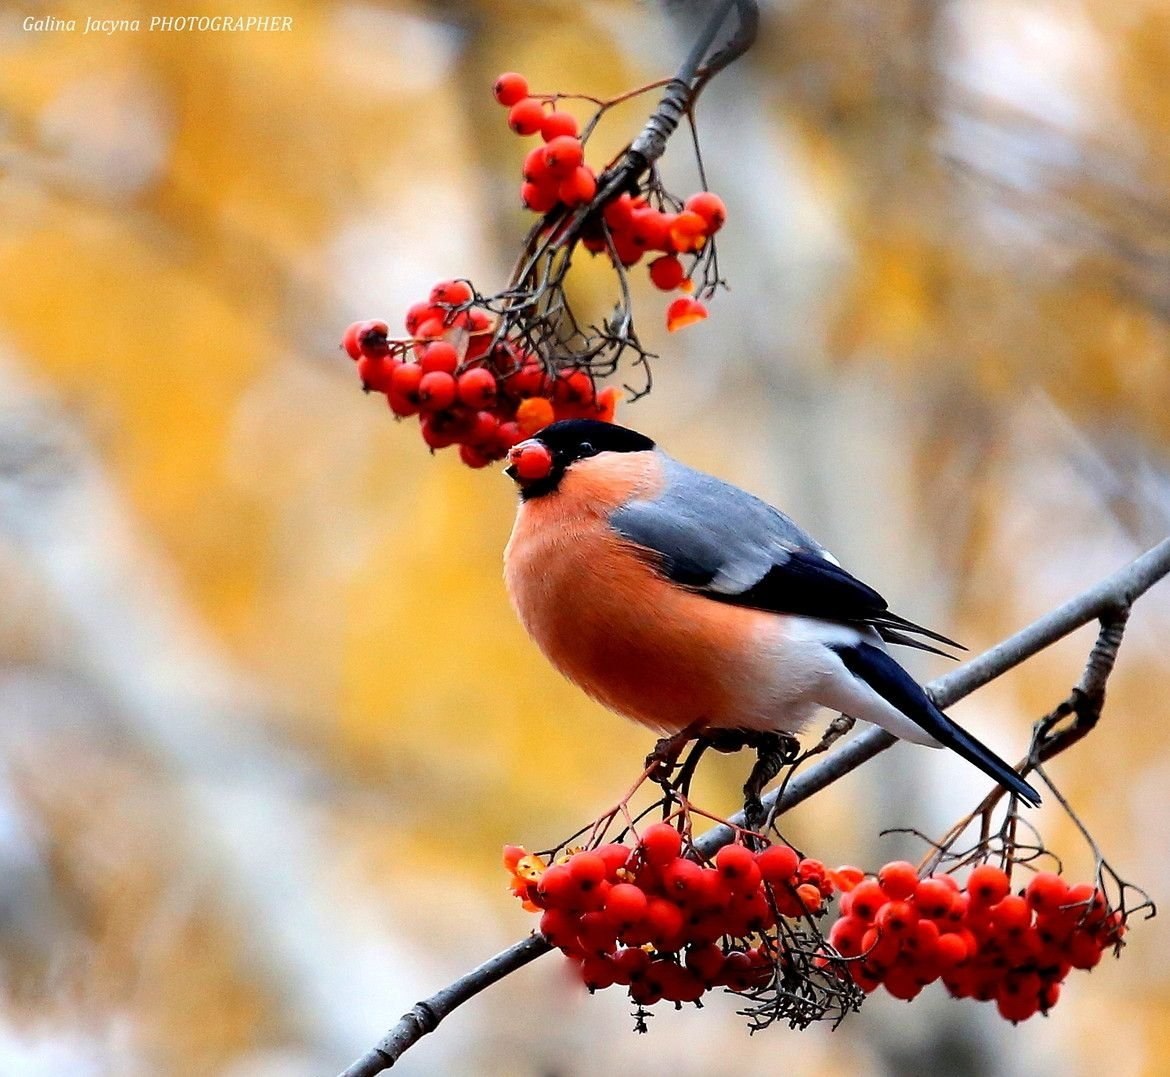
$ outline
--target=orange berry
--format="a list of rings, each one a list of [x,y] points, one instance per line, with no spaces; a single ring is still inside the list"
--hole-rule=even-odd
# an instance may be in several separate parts
[[[810,913],[820,912],[823,902],[823,898],[819,888],[811,883],[803,883],[796,888],[797,896],[804,908]]]
[[[676,215],[669,229],[669,238],[670,248],[679,252],[699,251],[704,245],[708,234],[706,221],[694,211],[685,210]]]
[[[620,398],[620,390],[614,386],[610,386],[601,390],[597,399],[597,418],[606,422],[613,422],[616,414],[617,403]]]
[[[695,213],[705,221],[707,235],[714,234],[722,227],[726,220],[726,207],[721,198],[709,191],[704,191],[691,196],[685,203],[685,210]]]
[[[511,107],[527,97],[528,93],[528,81],[523,75],[513,72],[506,72],[498,76],[493,87],[493,94],[498,103],[506,107]]]
[[[855,916],[867,922],[873,922],[882,906],[888,901],[888,897],[877,881],[872,879],[861,883],[849,894],[851,915]]]
[[[667,331],[674,332],[707,318],[708,314],[706,307],[701,303],[690,297],[684,296],[676,299],[668,306],[666,314]]]
[[[531,397],[521,402],[517,408],[516,421],[524,434],[531,436],[554,421],[555,414],[553,404],[545,397]]]
[[[549,172],[560,179],[564,179],[583,163],[583,148],[579,139],[569,135],[563,135],[555,138],[544,146],[543,150],[545,162]]]

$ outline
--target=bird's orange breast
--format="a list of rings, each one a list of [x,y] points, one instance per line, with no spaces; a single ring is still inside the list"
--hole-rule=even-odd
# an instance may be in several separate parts
[[[618,712],[657,729],[673,732],[700,720],[715,726],[740,726],[758,710],[757,700],[745,697],[760,683],[754,667],[765,659],[766,642],[778,632],[778,620],[770,614],[716,602],[671,583],[657,572],[650,554],[623,540],[607,523],[610,511],[633,496],[654,496],[655,471],[619,460],[601,469],[589,461],[573,466],[558,491],[522,504],[505,556],[507,589],[523,623],[552,664],[597,700]]]

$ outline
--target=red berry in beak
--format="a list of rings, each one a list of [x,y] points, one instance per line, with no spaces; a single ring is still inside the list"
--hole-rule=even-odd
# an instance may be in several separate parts
[[[552,453],[540,440],[529,439],[513,447],[508,454],[509,466],[504,471],[516,481],[522,483],[531,483],[548,477],[552,469]]]

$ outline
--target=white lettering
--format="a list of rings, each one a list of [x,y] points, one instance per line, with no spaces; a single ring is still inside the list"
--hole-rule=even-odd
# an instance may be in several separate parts
[[[22,27],[25,31],[42,32],[71,32],[76,30],[76,20],[71,19],[65,20],[52,16],[37,18],[33,16],[27,16],[22,23]]]

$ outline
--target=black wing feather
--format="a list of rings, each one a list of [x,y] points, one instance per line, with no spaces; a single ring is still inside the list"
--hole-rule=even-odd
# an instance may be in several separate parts
[[[621,536],[652,553],[662,575],[713,600],[772,612],[810,616],[873,628],[886,641],[952,657],[912,636],[919,635],[950,647],[964,649],[959,643],[890,612],[883,596],[845,570],[788,517],[739,488],[665,458],[669,480],[663,494],[655,500],[633,502],[615,511],[610,523]]]

